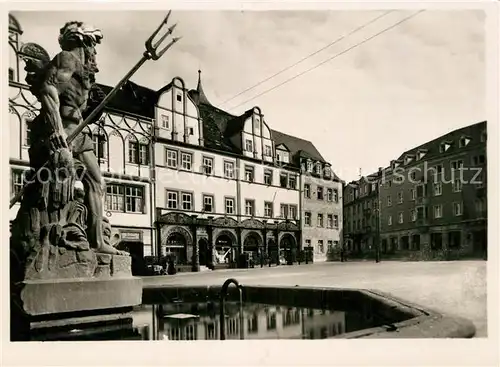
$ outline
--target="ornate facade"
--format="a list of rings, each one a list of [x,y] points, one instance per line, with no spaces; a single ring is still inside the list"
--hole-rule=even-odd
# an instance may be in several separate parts
[[[200,265],[236,263],[242,253],[247,253],[257,262],[295,262],[303,248],[304,178],[308,175],[307,168],[301,166],[306,156],[320,162],[329,173],[322,176],[332,188],[341,183],[311,142],[275,131],[270,128],[261,109],[255,106],[237,117],[212,105],[205,96],[200,77],[196,89],[188,89],[182,78],[176,77],[158,92],[128,81],[96,121],[87,127],[92,133],[95,149],[107,184],[105,214],[112,226],[112,239],[139,260],[147,256],[175,258],[178,264],[187,264],[197,271]],[[15,18],[9,15],[10,66],[9,70],[10,156],[13,195],[22,185],[22,172],[28,168],[29,123],[37,113],[39,107],[24,82],[23,58],[51,57],[39,45],[21,42],[22,30]],[[326,200],[326,187],[324,205],[331,205],[333,209],[325,208],[325,225],[328,213],[337,213],[339,226],[324,235],[325,245],[338,240],[341,223],[341,210],[336,209],[336,202]],[[91,93],[106,95],[112,88],[98,83]],[[14,219],[17,208],[13,206],[10,216]]]

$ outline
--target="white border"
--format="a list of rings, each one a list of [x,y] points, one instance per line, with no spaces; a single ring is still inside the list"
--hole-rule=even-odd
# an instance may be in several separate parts
[[[266,1],[241,2],[235,1],[174,1],[166,3],[152,2],[138,4],[126,1],[114,0],[110,1],[66,2],[21,2],[2,4],[2,15],[6,22],[8,10],[124,10],[139,9],[143,10],[162,9],[209,10],[218,9],[246,10],[297,9],[336,9],[355,10],[396,8],[401,9],[484,9],[487,13],[487,90],[488,152],[489,241],[488,280],[488,338],[467,340],[375,340],[261,341],[189,342],[169,343],[155,342],[57,343],[9,343],[8,327],[2,328],[2,365],[49,365],[58,366],[81,365],[118,365],[122,366],[165,365],[208,365],[221,366],[266,365],[383,365],[391,366],[410,365],[498,365],[498,260],[498,177],[498,104],[500,100],[498,92],[499,38],[498,24],[499,4],[492,1],[458,2],[449,1],[435,2],[379,2],[371,1],[342,3],[338,2]],[[2,231],[4,238],[2,245],[2,307],[3,325],[9,325],[8,302],[8,251],[9,235],[7,203],[9,188],[8,182],[4,178],[1,196],[3,210]],[[1,177],[8,177],[8,130],[2,125],[2,154]],[[5,77],[2,90],[2,99],[7,102],[7,81]],[[4,42],[3,65],[8,64],[7,44]],[[0,35],[3,40],[7,39],[7,27],[3,26]],[[8,109],[3,107],[3,121],[8,121]]]

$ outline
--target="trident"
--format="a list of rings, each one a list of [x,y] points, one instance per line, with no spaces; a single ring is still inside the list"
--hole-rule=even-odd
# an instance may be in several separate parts
[[[162,22],[152,35],[147,40],[145,43],[146,50],[140,60],[136,64],[120,81],[111,91],[81,124],[77,126],[75,130],[68,136],[67,141],[68,146],[101,111],[106,106],[110,99],[114,97],[118,91],[131,77],[147,60],[157,60],[171,47],[182,38],[180,37],[173,37],[170,43],[167,44],[164,48],[159,51],[159,47],[168,35],[169,36],[173,32],[177,24],[175,24],[168,28],[164,35],[155,42],[153,43],[154,39],[167,23],[172,10],[170,10]],[[15,196],[11,199],[9,209],[13,207],[22,196],[25,190],[26,186],[33,182],[34,179],[42,169],[48,166],[49,162],[47,161],[38,171],[33,174],[27,184],[23,186]]]

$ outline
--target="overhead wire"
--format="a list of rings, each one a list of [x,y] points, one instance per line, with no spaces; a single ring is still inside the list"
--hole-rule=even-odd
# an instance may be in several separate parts
[[[230,111],[235,109],[253,100],[278,88],[319,67],[354,49],[364,44],[386,32],[398,26],[425,11],[424,9],[410,15],[406,17],[399,21],[367,38],[360,42],[338,53],[318,64],[300,73],[295,75],[276,85],[242,102],[235,106],[228,109]]]
[[[306,60],[312,57],[336,44],[344,39],[361,30],[380,19],[395,11],[396,10],[389,10],[365,23],[363,25],[359,26],[350,32],[340,37],[321,48],[279,71],[249,87],[237,94],[221,103],[221,106],[233,100],[243,94],[249,91],[283,73],[291,69]]]

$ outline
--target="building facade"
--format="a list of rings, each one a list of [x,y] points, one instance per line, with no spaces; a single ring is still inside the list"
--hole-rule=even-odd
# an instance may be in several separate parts
[[[197,89],[188,89],[181,77],[177,77],[158,91],[128,81],[87,129],[94,139],[94,146],[106,184],[104,214],[112,224],[114,240],[137,260],[149,256],[158,258],[173,257],[178,264],[185,264],[198,271],[200,265],[235,264],[245,253],[257,263],[294,263],[304,246],[302,218],[305,208],[315,213],[316,207],[303,198],[304,181],[308,173],[301,165],[304,157],[320,162],[325,172],[320,175],[325,192],[323,204],[315,203],[324,215],[324,223],[333,226],[307,235],[316,243],[321,236],[325,246],[340,240],[341,210],[335,200],[326,199],[341,182],[311,142],[271,130],[259,106],[252,108],[237,117],[212,105],[204,93],[200,75]],[[24,59],[47,57],[45,50],[35,43],[21,43],[22,30],[16,19],[9,15],[10,65],[9,69],[10,155],[12,195],[22,187],[22,171],[29,169],[29,124],[38,113],[39,105],[25,83]],[[102,99],[113,88],[97,83],[90,94],[90,101]],[[11,221],[17,213],[17,205],[10,210]],[[339,225],[335,228],[335,214]]]
[[[380,239],[380,251],[382,257],[429,260],[434,259],[454,259],[468,257],[486,257],[487,249],[487,203],[486,122],[481,122],[451,132],[402,154],[398,159],[391,161],[389,166],[380,170],[371,186],[378,189],[378,194],[366,194],[364,179],[348,184],[344,190],[346,233],[351,235],[346,243],[351,256],[363,256],[370,252],[370,242],[364,246],[363,238],[368,234],[369,241],[373,242],[373,236]],[[369,222],[368,215],[380,215],[378,231],[372,231],[373,226],[366,226]],[[378,205],[378,210],[373,210],[373,204]]]
[[[332,170],[330,164],[324,161],[319,152],[314,156],[301,152],[302,189],[303,193],[302,198],[302,232],[305,248],[312,247],[315,261],[325,261],[328,251],[337,250],[340,246],[343,228],[342,203],[341,199],[342,189],[342,183]]]
[[[375,255],[376,248],[378,239],[380,220],[378,201],[380,175],[378,172],[349,183],[345,186],[343,191],[344,219],[344,247],[348,254],[361,257]]]

